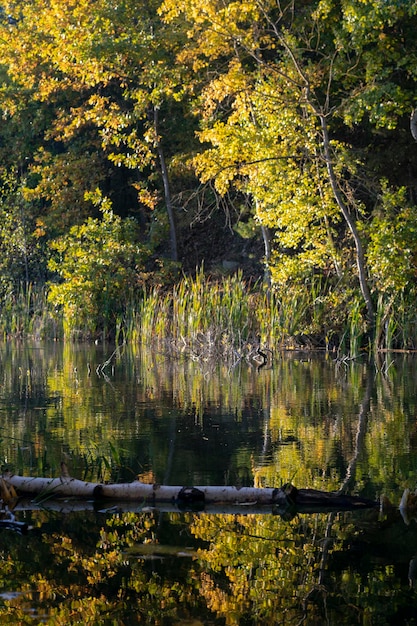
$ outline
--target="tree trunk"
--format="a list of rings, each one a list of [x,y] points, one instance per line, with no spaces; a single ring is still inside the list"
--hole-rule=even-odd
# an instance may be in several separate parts
[[[331,153],[329,133],[327,123],[326,114],[320,107],[312,96],[310,82],[295,54],[291,46],[278,30],[274,29],[278,39],[285,48],[291,58],[293,65],[301,80],[301,85],[304,92],[305,100],[312,109],[315,115],[319,118],[322,132],[322,147],[330,184],[337,204],[344,218],[353,237],[356,249],[356,258],[361,292],[366,306],[368,322],[371,334],[373,337],[375,325],[375,315],[374,308],[368,284],[365,257],[361,239],[354,220],[344,200],[337,181],[337,177],[333,167],[333,161]],[[326,99],[326,105],[325,110],[329,110],[328,98],[329,92]],[[291,78],[287,78],[291,82],[293,82]],[[330,88],[330,81],[327,87]]]
[[[353,486],[356,482],[356,468],[361,455],[364,454],[365,444],[365,438],[367,434],[367,427],[370,408],[374,385],[374,376],[372,371],[368,370],[367,375],[367,382],[365,392],[362,401],[360,405],[355,443],[354,453],[347,467],[344,481],[337,493],[340,494],[347,493]]]
[[[166,207],[169,221],[170,235],[170,247],[171,259],[178,262],[177,236],[175,215],[171,197],[169,178],[164,154],[158,132],[159,126],[158,120],[159,118],[159,108],[155,105],[153,110],[154,114],[154,128],[155,132],[157,153],[159,158],[164,189],[164,194]]]
[[[336,175],[333,168],[333,163],[331,155],[329,134],[325,115],[319,113],[315,110],[317,115],[319,116],[322,130],[323,144],[323,151],[330,183],[335,199],[348,226],[354,239],[356,250],[356,256],[361,292],[364,299],[367,311],[367,316],[371,332],[373,332],[375,325],[375,312],[367,280],[365,257],[361,239],[354,220],[344,200],[338,185]]]

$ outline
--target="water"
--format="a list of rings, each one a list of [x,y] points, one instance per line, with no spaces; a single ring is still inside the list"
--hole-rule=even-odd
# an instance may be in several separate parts
[[[0,346],[0,457],[3,467],[25,475],[58,476],[63,459],[75,478],[116,482],[136,479],[175,485],[279,486],[286,482],[327,491],[346,486],[350,492],[378,500],[384,494],[394,505],[392,509],[291,515],[253,514],[242,509],[236,514],[182,512],[171,506],[152,511],[141,504],[111,509],[109,504],[89,502],[19,502],[14,509],[15,518],[32,526],[26,534],[0,530],[0,616],[2,624],[301,624],[416,624],[417,600],[414,584],[417,573],[417,531],[413,511],[405,521],[397,508],[404,489],[417,487],[416,360],[411,355],[390,357],[375,365],[300,354],[276,355],[272,367],[259,369],[244,362],[232,369],[220,364],[196,363],[185,357],[174,361],[150,350],[142,353],[108,346],[8,343]]]

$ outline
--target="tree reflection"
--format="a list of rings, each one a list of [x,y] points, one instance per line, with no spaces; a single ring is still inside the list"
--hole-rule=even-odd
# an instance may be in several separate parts
[[[415,592],[408,584],[408,559],[417,549],[415,527],[404,538],[404,526],[397,514],[381,519],[378,512],[320,514],[294,517],[290,522],[274,515],[229,515],[144,511],[135,513],[95,514],[77,513],[60,520],[45,512],[33,514],[34,529],[26,538],[3,531],[0,567],[1,588],[0,619],[2,624],[46,623],[51,624],[173,624],[196,620],[208,624],[350,624],[355,623],[388,624],[400,614],[409,613],[416,600]],[[387,555],[397,552],[397,559],[382,558],[384,549]],[[17,594],[8,599],[6,592]]]
[[[107,380],[96,375],[96,366],[113,353],[114,347],[65,345],[61,346],[29,345],[11,345],[0,347],[1,368],[2,436],[0,443],[0,457],[13,471],[32,475],[57,472],[64,457],[74,477],[105,481],[130,480],[139,474],[152,474],[157,482],[169,481],[173,484],[223,484],[275,486],[291,481],[298,486],[330,490],[340,489],[355,454],[362,404],[368,392],[368,412],[363,411],[361,452],[355,462],[356,490],[369,489],[368,497],[378,496],[382,492],[395,501],[399,482],[402,488],[415,486],[411,479],[417,470],[417,456],[409,453],[417,444],[416,430],[415,371],[412,361],[400,360],[396,366],[376,370],[362,363],[336,364],[327,358],[295,355],[275,358],[274,368],[258,372],[246,364],[231,371],[221,365],[169,360],[161,354],[126,351],[116,354]],[[366,392],[371,382],[374,388]]]
[[[94,360],[105,361],[105,348],[67,346],[62,350],[17,353],[2,347],[1,398],[3,405],[2,458],[15,467],[45,473],[46,466],[58,468],[63,454],[68,455],[71,473],[97,471],[101,461],[102,479],[132,478],[137,474],[173,484],[243,484],[254,480],[258,485],[277,486],[290,480],[298,486],[360,493],[372,498],[384,493],[397,504],[405,486],[415,489],[417,430],[416,426],[415,367],[403,360],[401,366],[375,370],[357,362],[338,366],[324,359],[276,358],[273,369],[257,372],[249,367],[231,373],[219,365],[207,371],[201,364],[168,362],[161,355],[132,353],[117,360],[109,381],[94,375]],[[414,623],[415,589],[409,585],[409,565],[417,551],[415,519],[406,527],[398,512],[324,513],[284,519],[274,515],[219,515],[141,510],[141,502],[136,513],[74,513],[65,517],[44,511],[25,515],[35,528],[23,537],[4,530],[0,534],[0,620],[2,624],[179,624],[183,623],[224,624],[372,624]]]

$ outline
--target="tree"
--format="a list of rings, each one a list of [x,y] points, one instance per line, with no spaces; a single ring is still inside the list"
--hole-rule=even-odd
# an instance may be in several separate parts
[[[140,5],[136,2],[126,1],[119,5],[103,0],[92,7],[88,2],[75,3],[68,1],[59,4],[34,1],[22,5],[17,23],[4,28],[4,38],[0,43],[7,72],[13,82],[12,89],[25,89],[33,100],[53,107],[49,127],[44,135],[44,142],[35,153],[35,162],[30,170],[37,176],[27,192],[31,198],[41,198],[53,206],[69,207],[84,199],[85,191],[93,191],[98,184],[106,193],[106,178],[116,179],[116,169],[130,175],[130,185],[136,189],[139,205],[153,210],[160,201],[156,193],[162,192],[168,217],[170,237],[170,258],[178,259],[175,219],[164,143],[161,134],[170,130],[160,113],[167,99],[180,100],[182,91],[180,66],[171,67],[171,59],[177,43],[174,36],[160,21],[156,14],[156,2]],[[162,185],[155,185],[152,179],[158,171],[158,163]],[[7,5],[4,12],[13,14],[13,5]],[[104,167],[103,157],[108,159],[107,171]],[[117,195],[113,192],[115,207]]]
[[[200,138],[210,146],[194,161],[202,180],[214,179],[218,190],[223,194],[232,185],[241,189],[253,199],[257,220],[275,230],[275,267],[270,268],[276,281],[283,274],[290,278],[317,271],[347,276],[353,271],[351,259],[354,252],[358,280],[371,335],[375,324],[375,304],[376,284],[367,261],[365,232],[360,223],[369,217],[375,205],[375,175],[381,174],[371,160],[370,149],[379,133],[395,129],[410,109],[415,88],[415,40],[411,35],[416,16],[415,3],[375,2],[368,3],[320,1],[274,3],[269,1],[219,2],[215,0],[178,2],[165,0],[161,9],[167,20],[184,26],[190,42],[178,59],[198,69],[204,67],[209,78],[198,103],[203,127]],[[368,176],[372,184],[364,184]]]

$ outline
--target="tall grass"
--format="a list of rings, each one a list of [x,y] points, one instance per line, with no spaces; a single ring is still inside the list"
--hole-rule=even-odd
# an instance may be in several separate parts
[[[402,292],[394,297],[387,297],[379,296],[377,304],[375,342],[375,350],[406,350],[417,350],[417,310],[415,306],[415,297],[406,297]]]
[[[147,348],[156,346],[164,352],[178,355],[183,354],[196,361],[223,360],[234,363],[244,358],[259,358],[259,349],[266,348],[273,350],[301,348],[320,348],[355,357],[366,347],[374,350],[417,349],[417,312],[413,299],[402,294],[394,300],[380,297],[376,305],[376,328],[374,346],[363,345],[367,336],[361,299],[355,292],[344,290],[343,286],[332,285],[322,277],[312,277],[308,281],[268,292],[262,283],[247,282],[239,272],[230,276],[211,278],[200,269],[194,277],[186,276],[170,288],[155,287],[149,288],[136,298],[129,297],[115,320],[115,328],[108,334],[118,343],[129,343]],[[21,286],[0,304],[0,339],[27,337],[38,339],[74,338],[74,327],[62,314],[54,309],[48,300],[46,287],[29,284]],[[86,337],[81,328],[75,338],[82,339]]]
[[[29,284],[20,284],[13,293],[7,294],[0,303],[0,337],[4,340],[11,338],[31,337],[37,339],[55,338],[62,337],[63,333],[62,321],[51,308],[47,298],[47,288],[43,285],[39,286],[31,283]]]
[[[138,334],[143,344],[148,345],[150,341],[156,341],[177,352],[186,351],[195,359],[208,358],[218,355],[230,356],[243,345],[252,339],[255,331],[254,324],[256,317],[256,296],[245,284],[240,274],[214,281],[207,280],[201,270],[194,278],[185,277],[168,292],[155,288],[145,293],[140,305],[137,318],[140,326]]]
[[[207,360],[214,357],[225,358],[232,361],[256,354],[259,347],[297,348],[297,335],[307,335],[313,327],[318,328],[325,318],[322,305],[317,306],[317,292],[308,285],[293,291],[267,293],[261,284],[247,284],[240,273],[210,281],[200,270],[194,278],[185,277],[168,292],[157,287],[145,293],[137,312],[138,329],[136,333],[143,345],[148,347],[151,341],[167,350],[177,353],[183,352],[195,360]]]
[[[362,304],[359,299],[355,299],[352,304],[349,311],[348,320],[349,348],[348,352],[352,358],[356,358],[360,353],[362,345],[362,339],[364,332],[364,323],[362,313]]]

